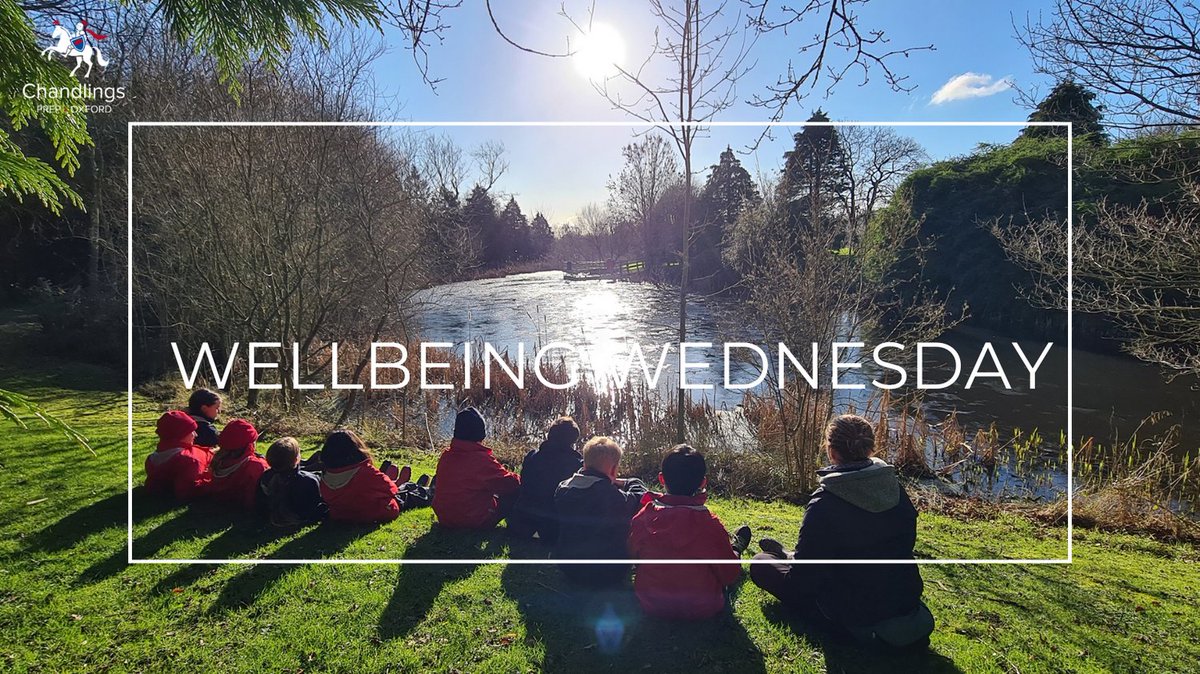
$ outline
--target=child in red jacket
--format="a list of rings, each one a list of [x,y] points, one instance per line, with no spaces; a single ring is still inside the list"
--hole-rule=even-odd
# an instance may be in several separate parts
[[[737,560],[751,539],[750,527],[739,527],[734,544],[719,518],[705,507],[706,465],[703,455],[687,445],[680,444],[669,451],[661,463],[660,480],[667,490],[665,495],[650,493],[645,496],[643,509],[632,519],[629,547],[632,556],[637,559],[676,559]],[[740,576],[740,564],[657,565],[638,564],[634,586],[640,605],[647,614],[670,619],[707,619],[720,613],[726,606],[725,590]]]
[[[508,470],[495,459],[490,448],[480,443],[486,436],[485,421],[475,408],[467,408],[456,415],[454,434],[450,447],[439,457],[432,506],[440,525],[451,528],[478,529],[490,529],[506,516],[514,503],[520,487],[520,477]]]
[[[181,502],[191,500],[205,493],[211,481],[210,464],[213,457],[207,449],[193,445],[197,428],[196,422],[183,411],[172,411],[164,414],[157,420],[156,431],[159,438],[157,450],[148,456],[145,463],[146,480],[145,488],[148,493],[155,495],[169,495]]]
[[[257,485],[262,475],[269,467],[265,459],[255,452],[255,442],[259,436],[257,431],[247,420],[235,419],[230,421],[220,433],[218,439],[219,449],[212,461],[212,483],[209,491],[213,498],[245,510],[255,510]]]
[[[328,507],[329,519],[353,522],[384,522],[396,519],[402,508],[397,499],[398,487],[393,478],[376,468],[370,453],[364,442],[354,432],[347,430],[335,430],[328,435],[320,453],[324,470],[321,478],[320,493]]]

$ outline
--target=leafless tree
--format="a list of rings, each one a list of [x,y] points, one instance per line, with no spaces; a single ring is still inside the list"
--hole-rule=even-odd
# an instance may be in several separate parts
[[[646,268],[657,274],[661,261],[660,228],[656,222],[656,211],[667,190],[681,180],[674,150],[664,136],[654,133],[644,135],[641,139],[622,148],[625,162],[617,176],[608,181],[609,199],[609,208],[617,217],[628,220],[636,224],[641,239]]]
[[[1164,169],[1173,179],[1177,191],[1167,200],[1130,206],[1100,202],[1094,213],[1076,223],[1069,239],[1065,221],[1044,218],[1023,227],[992,226],[1010,258],[1035,274],[1036,284],[1029,297],[1038,305],[1063,310],[1070,290],[1075,310],[1108,316],[1129,336],[1124,348],[1135,357],[1164,366],[1177,375],[1200,377],[1200,173],[1192,156],[1182,161],[1160,149],[1150,163],[1141,158],[1130,170],[1130,179],[1146,183],[1159,181]],[[1073,277],[1068,288],[1067,267],[1070,244]]]
[[[299,343],[301,372],[292,371],[290,351],[281,354],[281,381],[319,377],[328,382],[332,340],[362,344],[405,333],[405,306],[413,290],[429,282],[429,260],[422,247],[430,221],[430,184],[420,176],[420,162],[407,150],[415,144],[374,127],[241,127],[197,128],[157,127],[137,130],[134,137],[135,304],[139,308],[136,329],[151,344],[177,340],[193,353],[202,340],[221,350],[253,340]],[[203,116],[230,119],[286,118],[349,121],[372,116],[354,92],[369,84],[360,60],[374,53],[349,39],[337,42],[346,52],[313,50],[308,61],[291,63],[286,78],[251,70],[244,74],[241,99],[234,102],[202,58],[189,57],[168,43],[146,53],[137,67],[141,110],[159,118]],[[369,360],[369,350],[341,353],[340,381],[357,381]],[[280,400],[291,406],[302,393],[285,384]],[[189,100],[188,110],[173,108],[175,100]],[[348,414],[356,393],[342,407]]]
[[[848,244],[853,250],[861,239],[871,218],[877,210],[888,203],[904,178],[928,161],[928,156],[920,144],[910,137],[901,136],[892,127],[872,126],[846,126],[838,129],[842,139],[841,144],[851,168],[847,175],[849,187],[842,200],[846,223]]]
[[[649,53],[638,68],[630,70],[614,64],[618,76],[593,83],[597,91],[615,107],[640,120],[655,123],[674,143],[683,163],[683,196],[682,203],[678,340],[687,342],[687,298],[689,278],[690,248],[694,235],[692,219],[693,199],[693,147],[697,135],[703,132],[702,123],[713,119],[735,102],[735,84],[750,68],[746,60],[754,37],[738,30],[737,21],[729,23],[724,1],[715,4],[713,9],[703,10],[699,0],[685,0],[679,8],[661,0],[650,0],[649,9],[659,27]],[[680,388],[677,401],[676,441],[684,442],[686,391]],[[666,74],[656,81],[651,79],[651,68],[658,67],[658,61],[666,61]]]
[[[1129,128],[1200,121],[1200,6],[1192,0],[1057,0],[1049,17],[1026,17],[1024,25],[1015,26],[1017,37],[1032,54],[1036,71],[1057,80],[1073,79],[1100,93],[1106,104],[1106,119],[1118,126]],[[1037,95],[1026,93],[1029,102],[1034,103]]]
[[[933,44],[894,48],[884,30],[865,27],[854,6],[865,6],[869,0],[808,0],[791,4],[769,0],[742,0],[748,9],[749,25],[761,36],[779,32],[787,37],[797,33],[808,37],[788,42],[798,58],[788,61],[785,71],[764,94],[753,95],[751,104],[771,110],[773,119],[781,120],[789,106],[822,89],[827,97],[846,76],[857,73],[861,78],[859,84],[866,84],[873,69],[878,70],[891,90],[909,93],[915,86],[908,83],[909,77],[893,69],[892,62],[919,52],[934,50]]]
[[[388,23],[398,28],[407,39],[406,48],[412,52],[413,60],[425,83],[434,89],[443,79],[431,75],[429,64],[429,50],[433,42],[440,43],[444,40],[444,32],[450,28],[447,17],[447,12],[459,8],[462,4],[461,0],[397,0],[383,3],[382,8]]]
[[[467,170],[464,164],[462,149],[446,134],[427,134],[422,137],[418,147],[413,148],[414,155],[420,158],[422,172],[434,189],[458,199],[461,195],[461,190],[466,177]]]
[[[596,257],[601,260],[605,259],[605,247],[612,253],[612,227],[613,217],[603,207],[595,203],[588,203],[579,211],[577,220],[582,234],[590,239],[596,250]]]
[[[892,72],[886,63],[898,56],[906,56],[914,49],[889,49],[883,31],[861,31],[856,14],[851,9],[856,0],[810,0],[803,6],[777,5],[768,0],[743,0],[745,13],[732,11],[725,0],[702,7],[700,0],[683,0],[674,4],[665,0],[649,0],[648,7],[656,26],[654,41],[641,64],[633,68],[616,67],[616,76],[593,83],[599,94],[617,108],[640,120],[656,124],[674,142],[683,162],[683,183],[690,187],[693,175],[692,150],[697,135],[704,132],[703,123],[715,119],[736,102],[736,83],[755,66],[750,53],[760,36],[800,29],[810,18],[824,19],[824,29],[819,29],[812,41],[798,47],[809,65],[797,68],[789,61],[786,72],[765,95],[755,97],[750,103],[772,109],[774,118],[780,119],[789,105],[801,99],[825,78],[830,88],[857,66],[865,76],[873,66],[882,67],[893,89],[903,89],[904,78]],[[691,243],[694,237],[692,218],[692,189],[685,189],[682,204],[682,239],[679,308],[679,341],[687,341],[686,307]],[[508,37],[488,0],[487,7],[495,29],[509,43],[528,52],[551,57],[569,57],[572,49],[556,52],[526,46]],[[677,432],[679,442],[684,440],[683,411],[686,391],[679,390]],[[567,17],[580,34],[586,34],[592,16],[585,23]],[[835,67],[833,52],[848,53],[848,61]]]
[[[485,190],[490,191],[509,168],[508,162],[504,155],[506,151],[503,142],[492,140],[481,143],[472,153],[472,158],[475,159],[480,178],[479,183]]]
[[[911,281],[877,271],[895,268],[900,262],[923,255],[928,246],[914,244],[921,224],[918,219],[901,220],[879,229],[879,235],[864,239],[852,256],[833,252],[843,232],[839,217],[811,217],[807,227],[788,227],[783,189],[766,189],[763,200],[746,208],[727,236],[726,260],[743,275],[748,311],[753,326],[768,344],[780,342],[805,349],[811,344],[822,345],[815,374],[819,377],[830,371],[832,342],[864,342],[867,346],[856,353],[841,353],[840,362],[868,362],[874,345],[890,341],[909,345],[941,335],[956,320],[946,315],[944,303],[925,290],[907,299],[895,290]],[[817,388],[797,380],[778,381],[778,370],[768,372],[769,394],[747,398],[747,416],[759,426],[759,434],[783,451],[789,476],[810,487],[814,471],[821,463],[822,431],[835,406],[829,381],[819,382]],[[807,369],[807,352],[795,354]],[[904,355],[889,351],[889,358],[903,359]]]

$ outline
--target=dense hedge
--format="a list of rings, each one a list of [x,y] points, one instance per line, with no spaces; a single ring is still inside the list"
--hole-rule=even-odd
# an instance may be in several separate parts
[[[891,272],[909,281],[902,286],[911,292],[919,277],[948,299],[952,312],[967,307],[972,324],[1023,337],[1055,339],[1065,331],[1065,313],[1036,308],[1024,297],[1032,290],[1033,276],[1007,259],[990,227],[1021,227],[1029,222],[1048,217],[1065,220],[1067,139],[1022,137],[1007,145],[982,145],[968,156],[937,162],[910,175],[900,187],[896,199],[871,222],[871,235],[906,221],[921,220],[918,242],[929,246],[923,271],[911,264],[898,266]],[[1200,130],[1133,138],[1100,147],[1075,142],[1074,221],[1076,227],[1088,227],[1088,219],[1101,201],[1134,205],[1144,200],[1156,208],[1167,208],[1178,193],[1171,166],[1191,162],[1194,167],[1200,154]],[[1076,338],[1097,345],[1113,332],[1107,323],[1094,317],[1078,317]]]

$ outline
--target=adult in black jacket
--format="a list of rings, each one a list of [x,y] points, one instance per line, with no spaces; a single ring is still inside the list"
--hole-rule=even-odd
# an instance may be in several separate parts
[[[551,545],[556,541],[558,532],[558,521],[554,503],[554,496],[559,484],[568,479],[580,469],[583,461],[582,455],[573,448],[580,435],[579,428],[570,416],[562,416],[549,427],[546,440],[535,450],[531,450],[524,458],[520,472],[521,486],[517,502],[513,511],[506,520],[509,533],[522,538],[530,538],[536,533],[541,541]]]
[[[761,543],[765,553],[756,556],[755,560],[800,559],[913,559],[917,513],[897,477],[893,467],[871,455],[874,449],[874,430],[864,418],[843,414],[828,425],[826,437],[827,449],[832,465],[818,471],[820,487],[810,496],[794,553],[786,553],[778,542],[766,539]],[[814,565],[754,564],[749,572],[754,583],[790,606],[806,613],[815,608],[821,615],[860,638],[900,646],[926,641],[933,626],[932,617],[920,600],[924,585],[916,564],[818,564]]]
[[[648,490],[637,478],[620,479],[616,477],[623,450],[613,439],[601,436],[591,439],[583,448],[583,469],[559,485],[553,498],[559,519],[559,532],[553,556],[559,559],[630,559],[627,544],[632,516],[640,509],[642,498]],[[628,579],[631,568],[628,564],[561,564],[560,568],[569,580],[589,586],[613,585]]]

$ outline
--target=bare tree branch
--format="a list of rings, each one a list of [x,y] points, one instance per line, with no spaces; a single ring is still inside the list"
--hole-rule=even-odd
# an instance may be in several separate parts
[[[773,120],[781,120],[788,106],[801,100],[820,85],[824,74],[826,81],[824,92],[827,97],[852,69],[861,72],[863,85],[867,83],[872,68],[879,68],[892,91],[911,92],[915,86],[907,84],[909,78],[892,69],[889,63],[897,57],[908,57],[915,52],[935,50],[933,45],[893,48],[889,47],[890,41],[882,30],[864,30],[860,28],[860,18],[852,9],[854,4],[864,4],[867,0],[809,0],[803,5],[779,5],[773,11],[771,0],[742,0],[750,10],[749,26],[761,34],[799,30],[810,17],[818,19],[821,27],[808,39],[794,48],[798,57],[813,53],[799,67],[790,59],[784,72],[764,95],[754,95],[749,102],[753,105],[771,110]],[[844,53],[847,60],[842,63],[834,63],[834,50]]]
[[[1057,80],[1074,79],[1097,91],[1106,102],[1106,114],[1110,123],[1120,128],[1133,128],[1200,122],[1200,6],[1192,0],[1057,0],[1049,19],[1026,17],[1024,25],[1013,27],[1017,38],[1030,51],[1037,72]],[[1030,91],[1022,91],[1023,99],[1036,95]]]
[[[1150,176],[1165,168],[1171,170],[1179,190],[1170,203],[1143,203],[1130,207],[1101,202],[1087,222],[1073,228],[1071,243],[1073,266],[1072,292],[1075,310],[1108,316],[1129,335],[1125,348],[1134,356],[1192,376],[1200,376],[1200,179],[1194,166],[1177,165],[1161,151],[1154,159],[1140,161],[1134,175]],[[1068,292],[1066,275],[1068,242],[1067,226],[1061,221],[1045,218],[1020,227],[991,226],[1010,259],[1034,273],[1036,284],[1028,296],[1040,306],[1063,309]]]

